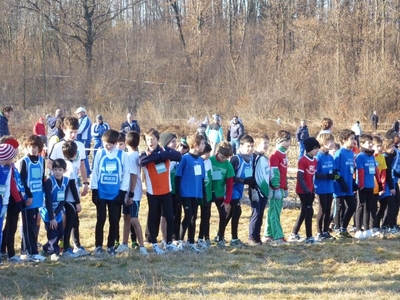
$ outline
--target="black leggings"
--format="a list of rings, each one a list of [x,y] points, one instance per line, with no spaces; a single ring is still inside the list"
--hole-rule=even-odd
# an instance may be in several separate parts
[[[306,236],[307,238],[312,237],[312,219],[314,210],[313,209],[314,193],[309,193],[311,194],[298,194],[300,198],[301,204],[301,208],[300,215],[299,215],[292,232],[297,235],[303,222],[304,220],[305,222],[306,232]]]
[[[182,205],[184,212],[184,217],[181,224],[180,233],[180,240],[183,240],[186,232],[187,229],[188,231],[188,240],[190,244],[194,244],[194,239],[196,226],[195,226],[197,215],[198,203],[198,199],[196,198],[182,198]]]
[[[227,213],[226,212],[223,204],[224,202],[224,198],[220,198],[215,200],[215,203],[218,210],[219,215],[219,219],[218,236],[220,241],[224,239],[226,224]]]
[[[148,218],[147,223],[152,244],[157,243],[157,236],[159,225],[160,217],[161,215],[165,217],[167,225],[167,243],[172,242],[173,222],[172,198],[170,193],[162,195],[152,195],[147,192],[148,206]],[[161,214],[159,215],[158,213],[161,209]]]
[[[15,236],[17,229],[18,219],[20,211],[20,207],[15,204],[14,200],[11,200],[8,206],[3,233],[1,244],[1,252],[3,253],[7,252],[9,259],[15,255]]]
[[[394,209],[395,205],[393,196],[388,196],[381,199],[379,200],[380,204],[379,209],[377,213],[376,219],[374,224],[374,228],[380,228],[380,224],[382,219],[383,219],[382,226],[386,226],[390,228],[393,228],[395,224],[394,219]]]
[[[198,238],[200,239],[209,240],[210,238],[210,227],[211,207],[211,202],[209,202],[204,205],[200,207],[201,211],[201,217],[199,233]]]
[[[231,208],[229,215],[227,216],[225,228],[227,226],[230,220],[232,220],[231,225],[231,229],[232,239],[238,239],[238,226],[240,217],[242,212],[241,208],[240,199],[232,199],[231,204],[230,202]]]
[[[78,214],[76,210],[76,204],[71,202],[65,202],[65,213],[66,223],[64,233],[64,249],[67,249],[66,250],[70,248],[70,238],[72,234],[72,236],[74,244],[77,248],[81,246],[79,240],[79,219]]]
[[[333,195],[334,194],[330,193],[329,194],[325,194],[317,195],[319,203],[319,208],[317,216],[317,232],[319,233],[328,232],[329,226],[330,226],[331,216],[331,208],[333,199]]]
[[[356,208],[356,200],[354,195],[347,195],[345,196],[337,197],[336,202],[335,225],[336,228],[340,228],[342,230],[347,230],[347,227]],[[343,212],[344,210],[344,216],[342,216]]]
[[[371,209],[373,200],[373,188],[362,188],[364,189],[358,191],[358,202],[356,212],[356,219],[355,217],[356,225],[356,231],[360,231],[363,225],[365,230],[369,230]]]
[[[103,242],[104,234],[104,227],[107,215],[107,209],[108,207],[109,230],[107,241],[107,247],[109,248],[114,247],[118,229],[119,218],[120,214],[118,210],[122,207],[114,200],[108,200],[98,199],[98,202],[96,206],[97,216],[95,231],[95,246],[97,247],[102,246]]]

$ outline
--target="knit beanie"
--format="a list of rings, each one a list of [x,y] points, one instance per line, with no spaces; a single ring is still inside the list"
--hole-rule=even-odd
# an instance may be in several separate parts
[[[3,144],[7,144],[11,145],[14,149],[17,149],[19,146],[19,144],[17,140],[13,138],[11,138],[7,139],[7,140],[3,142]]]
[[[308,137],[310,138],[307,138],[303,141],[305,149],[306,149],[306,153],[307,153],[315,149],[319,149],[320,147],[320,145],[318,141],[313,137]]]
[[[167,132],[165,133],[161,133],[160,136],[160,145],[163,147],[167,146],[173,139],[177,137],[176,135],[172,133]]]
[[[8,161],[14,158],[16,154],[16,149],[14,149],[14,147],[9,144],[0,144],[0,161],[5,162],[3,161]]]

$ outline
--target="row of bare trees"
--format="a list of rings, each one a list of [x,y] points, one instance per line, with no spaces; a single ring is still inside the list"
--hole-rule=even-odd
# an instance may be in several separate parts
[[[39,105],[69,107],[73,105],[85,105],[89,107],[135,110],[142,119],[157,110],[157,117],[170,118],[200,116],[217,112],[221,114],[240,114],[246,119],[274,119],[278,116],[285,119],[316,118],[329,115],[340,121],[368,118],[372,110],[377,109],[381,116],[393,117],[399,106],[400,0],[2,0],[0,6],[4,14],[0,15],[0,65],[3,70],[0,76],[2,102],[29,108]]]

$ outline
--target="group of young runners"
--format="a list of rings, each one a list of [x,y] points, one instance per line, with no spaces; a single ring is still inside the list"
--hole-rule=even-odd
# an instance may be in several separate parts
[[[149,247],[145,247],[146,239],[151,245],[151,252],[158,254],[182,251],[200,252],[210,247],[213,240],[218,247],[226,247],[225,231],[229,223],[231,228],[230,247],[258,246],[267,243],[278,245],[290,241],[311,244],[328,239],[353,237],[349,225],[354,214],[355,239],[363,239],[388,233],[398,234],[396,221],[399,209],[399,191],[397,181],[400,175],[399,135],[391,131],[385,136],[362,134],[359,139],[360,148],[355,146],[354,132],[345,128],[338,135],[340,146],[335,143],[335,137],[330,133],[321,133],[317,138],[309,137],[303,140],[305,153],[298,161],[296,191],[301,203],[300,213],[291,233],[286,240],[280,221],[283,199],[288,197],[288,159],[286,153],[293,137],[287,130],[279,130],[276,134],[275,147],[268,156],[269,138],[266,134],[255,137],[245,134],[240,138],[237,153],[233,154],[232,144],[224,140],[215,145],[215,155],[211,155],[212,149],[202,134],[191,134],[178,140],[174,133],[159,133],[154,127],[143,133],[145,151],[139,152],[140,135],[137,131],[120,132],[110,128],[102,136],[102,146],[93,158],[91,170],[87,170],[85,146],[77,140],[79,121],[74,117],[66,117],[62,125],[64,137],[50,148],[45,159],[41,154],[44,146],[41,138],[36,135],[29,136],[24,143],[26,154],[18,161],[14,161],[19,151],[19,142],[11,136],[3,136],[0,141],[0,228],[4,228],[0,234],[1,252],[10,262],[31,261],[44,261],[48,255],[52,260],[63,258],[74,258],[92,254],[81,245],[79,230],[79,214],[82,209],[80,201],[91,189],[91,199],[96,209],[95,242],[93,255],[113,255],[129,251],[129,235],[132,240],[132,248],[138,248],[142,255],[149,255]],[[247,242],[240,241],[238,234],[239,221],[242,213],[241,200],[246,190],[251,206]],[[148,208],[146,231],[144,235],[139,220],[139,211],[145,186]],[[210,233],[211,203],[215,203],[219,218],[217,236],[212,239]],[[22,223],[21,256],[16,255],[14,245],[20,211]],[[43,221],[47,235],[47,242],[38,248],[39,219]],[[317,235],[312,235],[313,205],[315,196],[318,200]],[[109,226],[107,240],[104,244],[104,228],[108,213]],[[301,239],[299,232],[304,221],[306,237]],[[120,221],[123,215],[123,235],[120,243]],[[196,226],[198,211],[200,211],[200,226]],[[161,228],[161,244],[158,237]]]

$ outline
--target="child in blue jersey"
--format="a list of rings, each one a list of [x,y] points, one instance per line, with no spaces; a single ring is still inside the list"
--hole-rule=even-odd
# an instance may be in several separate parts
[[[91,180],[92,198],[92,202],[96,205],[97,217],[95,232],[95,255],[100,255],[104,254],[103,246],[104,227],[108,209],[109,221],[109,230],[107,242],[107,253],[112,256],[116,254],[114,246],[119,228],[119,219],[122,202],[124,204],[125,195],[129,187],[129,167],[127,163],[127,154],[117,148],[118,137],[119,135],[118,131],[112,129],[105,132],[102,138],[104,149],[98,151],[94,159],[93,170]]]
[[[395,159],[397,159],[397,155],[395,149],[395,145],[393,139],[387,138],[383,140],[382,145],[383,155],[385,159],[387,169],[385,173],[382,177],[382,182],[384,189],[383,193],[379,197],[379,209],[376,216],[375,222],[373,226],[374,229],[380,229],[379,233],[375,230],[372,235],[381,237],[386,231],[393,234],[397,233],[395,226],[395,203],[394,197],[396,193],[394,178],[394,173],[398,173],[393,168]]]
[[[255,181],[253,175],[253,161],[254,139],[248,135],[244,135],[240,140],[240,146],[237,154],[232,157],[230,161],[233,167],[235,172],[232,197],[231,204],[231,209],[227,217],[226,223],[227,225],[231,219],[231,230],[232,238],[230,242],[230,246],[246,246],[238,237],[238,226],[240,217],[242,211],[240,201],[243,195],[244,187],[246,183],[249,187],[254,188]]]
[[[212,164],[209,158],[212,150],[211,144],[205,143],[204,152],[200,155],[204,162],[205,172],[205,189],[206,197],[202,198],[199,202],[200,208],[200,225],[198,238],[197,245],[199,248],[206,249],[211,246],[210,235],[210,223],[211,211],[212,189]]]
[[[142,229],[138,217],[140,206],[140,202],[142,195],[142,190],[141,171],[139,163],[139,156],[138,147],[140,139],[139,133],[135,131],[131,131],[127,133],[125,143],[128,150],[128,162],[130,177],[128,196],[125,199],[123,206],[124,225],[123,228],[123,243],[117,247],[116,252],[121,253],[129,251],[128,243],[129,233],[132,227],[134,228],[135,236],[139,242],[140,252],[144,256],[149,254],[144,246]]]
[[[328,152],[334,148],[334,136],[329,133],[321,133],[317,139],[321,146],[320,150],[316,156],[317,162],[317,169],[315,175],[315,192],[318,198],[319,208],[317,216],[317,240],[333,239],[329,232],[329,227],[331,219],[331,209],[333,198],[335,176],[337,179],[338,177],[337,173],[334,169],[334,157]]]
[[[45,224],[45,228],[47,232],[47,243],[43,247],[44,252],[51,256],[51,260],[58,260],[60,252],[60,248],[58,244],[64,233],[63,224],[63,213],[69,179],[67,177],[63,176],[66,170],[66,162],[62,159],[57,159],[53,161],[52,170],[52,175],[44,182],[45,205],[40,210],[41,217]]]
[[[79,256],[83,256],[83,251],[77,251],[73,252],[72,248],[70,246],[70,239],[72,232],[75,236],[79,223],[78,214],[82,211],[79,194],[78,175],[79,170],[78,165],[74,163],[77,158],[78,148],[78,144],[74,141],[66,141],[62,146],[63,154],[65,159],[66,165],[66,170],[64,174],[69,180],[67,188],[67,192],[64,206],[65,210],[65,224],[63,242],[63,257],[67,258],[74,258]]]
[[[7,212],[9,203],[10,202],[11,188],[12,175],[11,166],[13,158],[15,157],[17,153],[15,149],[11,145],[7,144],[0,144],[0,243],[2,240],[2,232],[3,222],[6,217]],[[2,263],[0,259],[0,264]]]
[[[177,168],[175,180],[176,186],[176,198],[181,201],[184,212],[184,217],[182,221],[179,240],[178,243],[178,249],[183,250],[183,240],[185,236],[186,230],[188,230],[188,235],[189,249],[195,252],[199,252],[200,251],[194,242],[195,231],[196,227],[195,225],[196,221],[198,205],[199,200],[206,196],[205,185],[205,179],[206,177],[204,163],[200,155],[204,150],[205,144],[203,135],[190,135],[186,140],[189,146],[189,152],[183,156]]]
[[[374,179],[376,176],[379,187],[379,191],[383,191],[381,180],[378,175],[377,165],[374,156],[374,151],[372,148],[372,136],[368,134],[361,134],[359,139],[361,152],[356,157],[355,162],[357,170],[357,183],[359,188],[355,222],[356,222],[356,232],[354,237],[358,239],[364,239],[373,235],[367,233],[370,225],[370,216],[372,208],[374,183]],[[362,224],[364,227],[364,231],[362,231]]]
[[[28,198],[22,211],[23,246],[22,250],[26,253],[21,258],[25,260],[44,261],[46,258],[38,253],[37,242],[38,228],[37,223],[37,219],[39,208],[43,206],[44,193],[43,192],[43,185],[45,178],[44,173],[45,167],[43,157],[39,155],[43,148],[43,141],[38,135],[30,135],[25,144],[28,154],[23,159],[21,163],[20,175],[22,180],[27,198]]]
[[[350,238],[353,237],[347,232],[347,227],[356,208],[356,201],[353,189],[354,159],[354,155],[352,150],[355,140],[355,136],[354,132],[348,129],[344,129],[339,134],[339,140],[342,146],[339,150],[337,150],[334,156],[334,170],[337,170],[340,176],[340,180],[335,181],[334,186],[334,196],[336,197],[335,218],[335,226],[338,230],[338,237],[346,237]],[[343,218],[341,218],[341,210],[344,210]],[[343,204],[346,203],[346,206]]]

